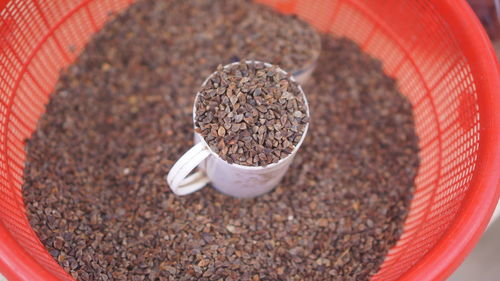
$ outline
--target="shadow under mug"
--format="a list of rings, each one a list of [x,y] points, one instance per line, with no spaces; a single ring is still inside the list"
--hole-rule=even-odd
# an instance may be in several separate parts
[[[184,154],[174,165],[171,169],[167,177],[167,181],[171,189],[175,194],[180,196],[189,194],[202,188],[209,183],[218,190],[225,194],[240,198],[247,198],[259,196],[272,190],[281,180],[290,165],[305,137],[309,126],[309,121],[306,125],[300,140],[289,155],[275,163],[264,166],[246,166],[227,162],[214,152],[210,148],[206,142],[200,134],[194,132],[195,145]],[[308,103],[302,88],[299,84],[298,87],[303,97],[307,113],[307,117],[310,117]],[[199,93],[198,91],[195,101],[193,111],[193,123],[195,123],[196,103]],[[261,63],[270,68],[271,64],[254,61],[245,61],[249,64],[256,63]],[[203,82],[202,87],[209,81],[216,72],[214,72]],[[236,62],[224,66],[224,69],[240,63]],[[281,69],[277,69],[285,76],[288,74]],[[192,173],[192,171],[198,167],[198,171]],[[290,77],[293,82],[296,82],[294,78]]]

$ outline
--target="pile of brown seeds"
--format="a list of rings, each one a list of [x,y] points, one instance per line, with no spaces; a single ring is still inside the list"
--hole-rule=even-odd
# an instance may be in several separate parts
[[[293,73],[304,69],[311,65],[319,56],[321,49],[321,39],[318,33],[308,24],[293,16],[286,16],[279,14],[261,5],[257,5],[247,2],[245,7],[239,7],[229,23],[230,29],[227,31],[235,35],[230,37],[230,47],[228,51],[234,58],[251,59],[272,62]],[[244,33],[245,37],[240,36]]]
[[[214,0],[187,0],[183,1],[141,1],[103,29],[76,62],[64,74],[33,137],[29,140],[23,193],[30,223],[50,253],[66,271],[79,280],[366,280],[378,270],[387,252],[399,237],[409,205],[418,164],[418,149],[410,104],[397,90],[394,81],[383,74],[380,63],[366,55],[352,42],[323,35],[321,61],[305,90],[311,111],[308,135],[283,181],[273,192],[257,198],[244,200],[230,198],[209,187],[188,196],[178,197],[171,193],[164,177],[178,158],[193,145],[192,112],[195,94],[208,75],[228,57],[218,41],[196,41],[208,32],[224,34],[224,30],[196,24],[198,19],[230,21],[231,15],[249,7],[247,2]]]
[[[309,121],[309,115],[305,101],[303,92],[298,84],[276,66],[264,64],[260,62],[239,62],[224,67],[220,66],[202,87],[196,100],[195,111],[195,121],[196,131],[202,135],[212,150],[224,160],[233,163],[250,166],[264,166],[275,163],[289,155],[301,139]]]
[[[205,0],[174,1],[170,0],[157,5],[162,5],[165,12],[163,19],[146,28],[146,33],[158,28],[164,29],[159,38],[163,38],[172,52],[178,52],[177,47],[183,47],[185,63],[192,63],[198,65],[208,62],[217,62],[210,70],[214,70],[218,64],[225,64],[245,59],[268,62],[278,65],[287,71],[292,72],[303,70],[317,59],[321,50],[321,38],[313,28],[303,21],[295,17],[278,14],[266,6],[258,5],[248,0],[218,0],[213,3]],[[168,11],[177,11],[181,16],[174,16]],[[213,54],[222,59],[213,59]],[[147,18],[138,20],[149,22]],[[175,28],[165,27],[174,24]],[[191,57],[186,56],[191,53]]]

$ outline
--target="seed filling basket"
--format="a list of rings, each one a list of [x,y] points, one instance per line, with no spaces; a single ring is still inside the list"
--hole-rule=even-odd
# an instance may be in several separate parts
[[[349,38],[358,43],[364,51],[381,60],[386,73],[396,79],[402,92],[412,103],[420,145],[421,164],[416,181],[416,189],[402,237],[389,253],[379,272],[373,276],[372,280],[438,280],[446,278],[462,261],[475,244],[486,227],[500,194],[500,82],[499,67],[487,36],[465,0],[453,1],[416,0],[412,1],[296,0],[260,0],[281,12],[296,14],[322,31]],[[57,80],[60,71],[74,60],[93,34],[101,28],[111,13],[123,10],[133,1],[87,0],[43,1],[0,0],[0,174],[0,271],[10,280],[72,280],[56,263],[40,242],[27,221],[21,191],[24,157],[24,140],[31,134]]]

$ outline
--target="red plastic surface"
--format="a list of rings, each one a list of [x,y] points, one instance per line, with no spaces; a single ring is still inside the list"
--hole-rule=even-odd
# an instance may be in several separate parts
[[[420,144],[421,165],[416,180],[416,189],[402,237],[389,253],[380,271],[374,276],[372,280],[440,280],[446,278],[462,261],[475,244],[484,230],[500,194],[500,72],[491,44],[477,19],[464,1],[458,0],[258,0],[285,13],[296,13],[322,31],[350,38],[360,44],[365,51],[381,60],[387,74],[397,79],[401,91],[412,102]],[[33,131],[59,75],[59,71],[74,60],[91,36],[115,13],[124,9],[133,1],[113,0],[0,0],[0,271],[10,280],[73,280],[47,252],[31,228],[26,217],[20,190],[25,157],[24,141]]]

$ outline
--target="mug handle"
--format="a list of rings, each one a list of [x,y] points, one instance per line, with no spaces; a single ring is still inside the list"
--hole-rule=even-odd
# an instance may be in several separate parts
[[[169,172],[166,179],[171,189],[175,194],[180,196],[192,193],[202,188],[210,181],[204,172],[198,171],[189,176],[189,174],[204,160],[211,154],[208,148],[203,142],[200,142],[187,151],[174,165]]]

